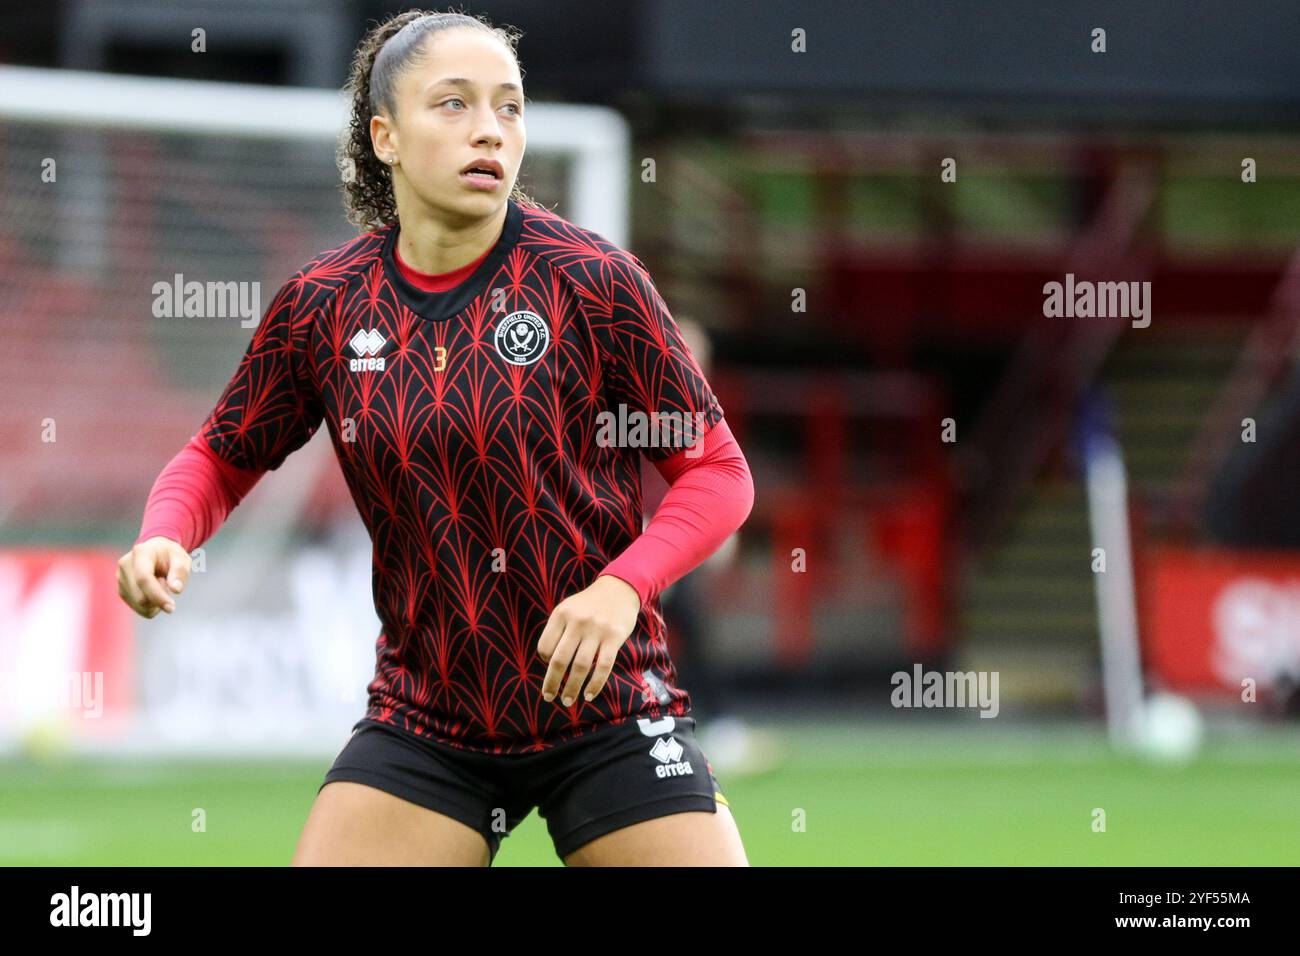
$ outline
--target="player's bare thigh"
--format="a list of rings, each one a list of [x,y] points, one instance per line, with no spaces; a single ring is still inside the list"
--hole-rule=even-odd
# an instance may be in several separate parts
[[[603,835],[570,854],[564,861],[567,866],[749,866],[736,823],[728,807],[719,802],[716,813],[693,811],[673,814],[641,822]]]
[[[292,866],[489,866],[490,848],[482,835],[463,823],[362,783],[340,781],[326,784],[317,795],[292,860]]]

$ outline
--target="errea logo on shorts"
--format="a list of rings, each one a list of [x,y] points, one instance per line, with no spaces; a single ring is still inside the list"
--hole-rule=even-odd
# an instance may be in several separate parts
[[[358,357],[350,359],[349,368],[351,372],[366,371],[383,371],[385,367],[385,358],[377,355],[386,343],[386,338],[376,329],[358,330],[350,340],[349,344]]]
[[[666,739],[661,737],[656,742],[650,751],[651,755],[660,761],[660,765],[655,767],[656,774],[660,779],[676,776],[693,775],[693,769],[689,761],[681,761],[684,749],[678,741],[672,737]]]
[[[665,716],[657,719],[639,718],[637,724],[642,734],[648,737],[659,736],[649,752],[660,764],[655,767],[656,775],[661,779],[678,776],[693,775],[694,772],[690,762],[680,760],[685,750],[682,746],[671,734],[675,727],[675,717]],[[667,738],[659,735],[668,734]]]

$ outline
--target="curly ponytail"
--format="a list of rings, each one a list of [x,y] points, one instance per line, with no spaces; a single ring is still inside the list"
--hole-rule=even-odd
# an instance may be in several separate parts
[[[339,146],[336,158],[343,181],[343,192],[348,221],[364,230],[373,230],[398,220],[390,168],[375,156],[370,135],[371,117],[382,110],[391,115],[395,110],[395,88],[398,75],[421,54],[421,45],[429,33],[454,28],[473,28],[492,34],[504,43],[518,63],[517,44],[522,34],[512,27],[494,27],[484,19],[458,12],[442,13],[414,10],[397,14],[369,30],[356,49],[345,89],[351,100],[351,114],[346,134]],[[538,205],[521,188],[517,179],[510,198],[527,205]]]

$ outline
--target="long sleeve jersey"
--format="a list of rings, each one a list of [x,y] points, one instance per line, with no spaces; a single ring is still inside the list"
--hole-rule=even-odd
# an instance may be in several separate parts
[[[373,593],[381,625],[365,716],[456,746],[491,753],[530,753],[626,718],[688,715],[691,703],[668,654],[658,593],[701,562],[744,521],[754,501],[751,475],[713,393],[640,260],[602,237],[547,211],[511,201],[496,244],[451,287],[423,281],[396,258],[397,225],[385,226],[317,256],[278,290],[227,387],[191,442],[158,478],[139,539],[164,534],[191,549],[208,538],[253,485],[326,424],[347,485],[372,541]],[[552,608],[603,573],[629,582],[642,601],[637,621],[600,696],[565,708],[540,696],[546,668],[535,650]],[[643,535],[639,456],[654,462],[671,487]]]

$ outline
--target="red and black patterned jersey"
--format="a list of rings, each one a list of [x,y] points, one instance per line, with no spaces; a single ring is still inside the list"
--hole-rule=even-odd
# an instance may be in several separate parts
[[[541,698],[546,667],[535,647],[556,604],[593,583],[598,573],[642,532],[640,455],[662,461],[691,443],[688,419],[701,435],[723,418],[722,408],[640,260],[602,237],[546,210],[510,201],[500,238],[470,278],[448,292],[426,293],[408,283],[393,261],[398,226],[388,225],[317,256],[278,290],[237,369],[201,432],[216,455],[240,469],[275,469],[325,421],[351,495],[373,542],[373,598],[382,625],[365,716],[466,749],[496,753],[534,752],[629,717],[686,716],[691,698],[676,682],[658,598],[644,605],[600,696],[568,707]]]

